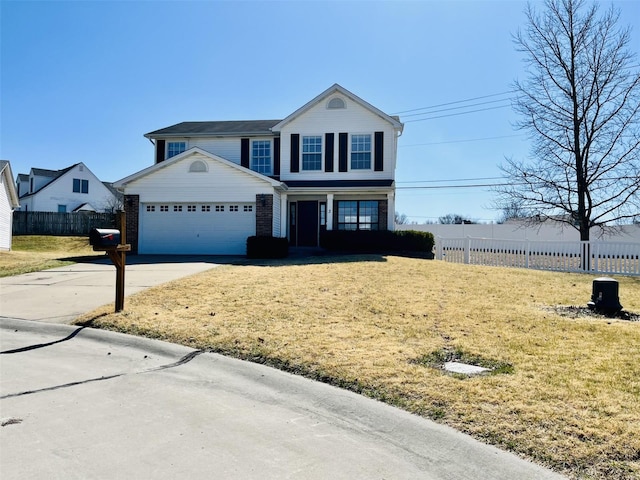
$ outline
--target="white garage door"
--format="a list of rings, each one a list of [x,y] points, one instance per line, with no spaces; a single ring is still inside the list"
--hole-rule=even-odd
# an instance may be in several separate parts
[[[163,203],[150,203],[141,205],[139,232],[139,254],[246,254],[246,238],[255,234],[255,203],[209,203],[205,204]]]

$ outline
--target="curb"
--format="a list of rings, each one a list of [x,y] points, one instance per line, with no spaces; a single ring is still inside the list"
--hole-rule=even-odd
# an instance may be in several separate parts
[[[133,348],[157,355],[175,356],[180,357],[196,351],[196,349],[155,339],[140,337],[118,332],[74,325],[47,323],[29,320],[22,320],[0,316],[0,330],[11,330],[29,332],[38,332],[65,337],[81,328],[76,337],[110,344],[116,344],[123,347]]]

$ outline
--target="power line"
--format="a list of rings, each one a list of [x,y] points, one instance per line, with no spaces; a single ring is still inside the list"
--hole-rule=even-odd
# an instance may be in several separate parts
[[[527,182],[508,182],[506,183],[481,183],[458,185],[417,185],[397,186],[395,190],[414,190],[418,189],[423,190],[450,189],[479,188],[485,188],[494,187],[532,185]],[[433,180],[402,182],[396,182],[400,184],[413,183],[430,183],[453,182],[470,181],[493,180],[509,180],[504,177],[479,177],[481,178],[441,180]],[[620,177],[602,178],[601,181],[635,180],[635,177],[628,177],[624,176]]]
[[[465,143],[480,141],[499,139],[517,137],[523,137],[526,135],[518,134],[514,134],[512,135],[508,135],[488,137],[469,139],[454,140],[450,141],[434,142],[417,144],[399,145],[397,147],[403,147],[426,146],[446,144]]]
[[[428,111],[430,112],[415,113],[407,115],[403,115],[403,118],[410,117],[425,115],[430,115],[434,113],[438,113],[448,111],[464,109],[476,106],[503,102],[512,100],[509,98],[505,98],[507,99],[492,100],[484,102],[480,102],[471,104],[454,107],[447,108],[436,110]]]
[[[413,112],[421,110],[427,110],[440,107],[462,103],[498,96],[514,93],[514,91],[508,91],[504,92],[476,97],[463,100],[456,101],[444,103],[426,107],[422,107],[393,113],[393,115],[400,115],[400,114]]]
[[[467,188],[482,188],[503,186],[516,185],[512,183],[488,183],[486,184],[480,184],[458,185],[448,185],[426,186],[423,185],[419,186],[400,186],[396,187],[397,191],[399,189],[444,189]]]
[[[505,106],[490,107],[482,109],[473,110],[469,111],[437,116],[425,118],[408,120],[403,123],[419,122],[420,121],[430,120],[449,117],[462,115],[479,112],[504,108],[508,108],[512,105],[503,105]]]
[[[493,180],[506,180],[506,178],[501,176],[502,177],[488,177],[468,178],[452,179],[430,180],[409,181],[405,182],[395,182],[399,184],[416,183],[431,183],[454,182],[470,181]]]

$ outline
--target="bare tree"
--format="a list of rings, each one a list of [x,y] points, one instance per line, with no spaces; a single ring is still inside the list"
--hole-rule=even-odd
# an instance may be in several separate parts
[[[403,213],[402,214],[396,211],[395,214],[395,224],[399,225],[408,224],[410,223],[409,219],[407,215]]]
[[[583,0],[545,0],[545,10],[539,15],[529,3],[526,11],[527,26],[513,37],[517,49],[524,53],[528,79],[514,83],[515,96],[514,107],[521,119],[516,125],[527,132],[532,142],[531,161],[507,160],[501,167],[509,181],[495,189],[499,195],[496,204],[503,208],[515,203],[542,220],[551,218],[566,223],[579,230],[581,240],[589,240],[589,228],[633,221],[640,211],[640,77],[634,53],[628,50],[631,30],[618,28],[619,11],[612,7],[601,15],[597,2],[588,3]]]
[[[531,224],[539,223],[536,217],[523,207],[522,202],[518,202],[513,200],[509,202],[503,202],[502,207],[502,215],[498,222],[500,224],[504,223],[509,220],[513,220],[515,219],[524,221]]]
[[[473,221],[458,214],[454,214],[450,213],[450,214],[445,215],[438,218],[438,223],[443,224],[473,224],[478,223]]]

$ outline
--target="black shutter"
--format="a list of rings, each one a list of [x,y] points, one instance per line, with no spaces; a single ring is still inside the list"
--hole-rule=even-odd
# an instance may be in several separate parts
[[[250,168],[250,138],[241,138],[241,166],[246,168]]]
[[[274,165],[273,172],[274,176],[279,176],[280,174],[280,137],[276,137],[274,138],[273,147],[274,151],[273,153]]]
[[[339,172],[348,172],[348,133],[339,133]]]
[[[375,139],[374,154],[375,158],[374,171],[384,171],[384,156],[383,152],[384,148],[384,132],[375,132]]]
[[[156,140],[156,163],[159,163],[165,160],[165,140]]]
[[[325,133],[325,172],[333,172],[334,168],[334,133]]]
[[[299,134],[291,134],[291,144],[290,173],[299,173]]]

